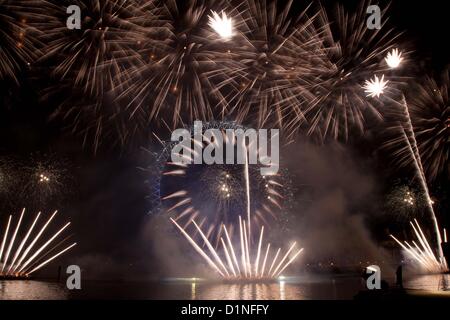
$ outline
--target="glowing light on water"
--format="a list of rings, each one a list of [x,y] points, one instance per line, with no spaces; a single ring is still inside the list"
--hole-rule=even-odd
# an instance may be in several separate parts
[[[207,250],[202,249],[202,245],[194,240],[175,220],[171,218],[172,223],[176,226],[198,253],[203,257],[210,267],[222,277],[226,279],[277,279],[283,272],[298,256],[303,250],[303,248],[298,249],[295,241],[280,259],[281,248],[277,249],[275,255],[271,251],[271,244],[264,245],[263,239],[264,233],[264,227],[261,227],[256,256],[252,255],[247,226],[247,222],[239,217],[240,261],[238,259],[237,251],[234,247],[226,227],[222,224],[225,236],[220,238],[223,251],[221,256],[218,251],[211,244],[207,237],[199,226],[192,219],[192,222],[201,236]]]
[[[418,222],[414,218],[414,223],[410,222],[412,228],[418,242],[412,240],[412,242],[404,241],[402,242],[392,235],[389,236],[394,239],[410,256],[415,261],[421,266],[429,272],[434,273],[439,273],[448,271],[448,267],[446,261],[438,259],[433,252],[429,242],[422,230]]]
[[[0,264],[1,266],[0,277],[26,277],[43,267],[55,259],[75,246],[76,242],[62,249],[59,248],[65,239],[59,243],[48,248],[54,241],[65,229],[69,227],[70,221],[61,228],[51,237],[42,244],[39,240],[57,213],[56,210],[52,215],[40,229],[34,237],[31,237],[42,213],[38,213],[22,239],[17,239],[25,213],[25,209],[23,209],[12,235],[9,235],[12,222],[12,216],[10,215],[4,232],[0,250]],[[36,244],[40,245],[36,250],[35,246]],[[56,251],[58,252],[54,255],[50,255]]]

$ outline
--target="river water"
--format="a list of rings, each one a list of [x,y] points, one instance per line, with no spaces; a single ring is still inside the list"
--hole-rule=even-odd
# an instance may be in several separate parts
[[[364,284],[358,276],[315,276],[307,275],[299,277],[291,277],[272,282],[260,283],[226,283],[205,281],[198,279],[168,279],[160,281],[146,282],[120,282],[88,281],[82,282],[82,290],[67,290],[64,283],[32,280],[8,281],[0,281],[0,299],[50,300],[71,299],[152,299],[163,300],[168,299],[191,300],[200,299],[225,300],[229,299],[236,300],[265,300],[269,299],[292,300],[325,299],[352,299],[360,290],[364,289]],[[450,290],[450,275],[423,275],[409,278],[405,282],[405,287],[409,289],[418,289],[431,292],[446,291]]]

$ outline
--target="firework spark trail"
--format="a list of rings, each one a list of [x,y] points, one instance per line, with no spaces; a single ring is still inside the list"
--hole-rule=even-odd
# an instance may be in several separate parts
[[[240,277],[241,273],[234,249],[234,248],[232,245],[231,240],[228,233],[227,228],[224,227],[224,225],[221,226],[224,228],[226,239],[227,237],[227,243],[229,247],[232,254],[233,260],[237,269],[239,275]]]
[[[223,248],[225,253],[228,265],[228,266],[231,270],[235,278],[237,275],[234,268],[233,263],[231,260],[231,258],[226,245],[223,239],[224,238],[220,238],[222,245]]]
[[[38,47],[40,46],[37,36],[40,32],[29,24],[27,19],[34,16],[33,10],[38,1],[34,0],[29,0],[25,1],[19,0],[1,1],[0,8],[0,80],[5,80],[4,85],[11,80],[17,84],[20,82],[19,73],[36,60],[40,51]]]
[[[13,246],[19,229],[22,221],[25,210],[26,209],[23,209],[18,222],[16,228],[14,232],[6,253],[5,259],[3,262],[2,268],[0,272],[0,274],[2,274],[6,265],[7,265],[8,259]]]
[[[240,123],[256,122],[260,126],[271,123],[286,129],[290,137],[308,123],[308,133],[348,137],[351,126],[363,130],[365,108],[378,117],[382,115],[362,95],[361,84],[388,66],[395,67],[401,63],[401,53],[395,48],[388,54],[386,62],[382,58],[393,46],[397,36],[383,26],[384,32],[366,29],[366,1],[352,14],[339,7],[334,21],[329,20],[322,5],[316,11],[310,6],[298,13],[292,0],[281,6],[277,1],[259,0],[247,0],[234,7],[234,1],[161,1],[119,0],[73,1],[85,14],[82,31],[68,30],[66,24],[67,14],[57,0],[26,1],[35,3],[37,12],[34,24],[39,31],[44,53],[40,60],[52,65],[51,73],[84,98],[75,105],[68,99],[58,107],[53,116],[72,122],[73,132],[93,136],[95,151],[100,143],[100,137],[108,136],[111,129],[118,131],[119,139],[114,140],[123,144],[136,134],[145,134],[148,124],[159,124],[169,120],[171,129],[196,119],[210,120],[231,117]],[[55,87],[61,88],[60,80]]]
[[[439,258],[442,264],[445,264],[445,260],[442,249],[441,244],[442,240],[439,226],[434,210],[428,187],[421,160],[421,157],[417,146],[417,142],[415,134],[409,112],[407,103],[404,97],[403,97],[401,105],[403,106],[407,121],[406,122],[409,135],[407,135],[403,127],[403,133],[406,137],[406,141],[409,149],[413,158],[417,173],[418,173],[420,183],[423,188],[426,195],[427,205],[429,209],[431,217],[434,227],[436,235],[437,247]]]
[[[56,248],[44,251],[52,242],[54,240],[70,225],[70,222],[65,225],[48,240],[36,251],[31,251],[56,214],[56,210],[53,214],[41,228],[30,244],[27,244],[40,217],[41,213],[38,213],[22,239],[18,235],[25,213],[25,209],[23,209],[15,229],[15,230],[9,239],[8,236],[12,220],[12,216],[9,216],[8,223],[6,227],[5,232],[0,250],[0,262],[2,265],[0,276],[17,277],[28,276],[40,269],[67,251],[74,247],[76,242],[60,251],[41,263],[40,262]],[[11,262],[9,262],[10,254],[15,251]],[[31,252],[31,257],[23,263],[25,259]],[[3,255],[5,247],[7,247],[6,253],[3,259]],[[25,251],[22,254],[22,250],[26,247]],[[32,266],[38,263],[40,263],[38,266]],[[16,248],[16,238],[18,245]]]
[[[27,275],[28,275],[40,269],[58,257],[78,244],[76,243],[74,243],[69,246],[45,261],[27,273]]]
[[[255,263],[255,274],[258,274],[258,270],[260,257],[262,241],[263,237],[264,229],[264,225],[261,229],[261,231],[258,243],[258,248],[257,255]]]
[[[199,232],[202,237],[203,240],[207,246],[209,250],[215,259],[216,261],[222,268],[225,272],[228,277],[229,275],[228,271],[227,269],[218,255],[216,251],[211,244],[206,235],[205,236],[201,229],[195,222],[196,221],[192,221],[192,222]]]
[[[31,243],[27,248],[19,260],[19,261],[16,267],[13,271],[14,273],[17,268],[17,266],[21,265],[22,262],[27,256],[46,229],[57,213],[57,211],[55,211],[52,215],[47,221],[43,227],[41,228],[39,232]]]
[[[248,231],[249,237],[251,240],[251,218],[250,214],[251,210],[250,205],[251,205],[250,200],[250,189],[249,174],[248,153],[248,148],[245,142],[245,139],[243,139],[243,143],[245,158],[244,173],[245,179],[246,193],[247,207],[246,205],[247,211]]]
[[[9,268],[7,274],[10,273],[11,270],[15,264],[16,260],[20,254],[33,229],[40,216],[41,213],[39,212],[36,217],[28,231],[26,235],[23,239],[19,247],[16,252]]]
[[[55,234],[43,245],[23,264],[18,271],[19,273],[27,267],[44,249],[61,233],[70,225],[70,222],[68,222],[68,223],[58,230],[59,231]]]
[[[308,16],[310,6],[303,11],[290,18],[294,13],[292,0],[283,5],[278,5],[277,1],[255,0],[244,1],[240,16],[243,22],[238,29],[240,33],[232,39],[236,45],[232,48],[226,74],[227,78],[225,89],[226,109],[222,110],[221,115],[233,115],[234,119],[240,123],[253,122],[259,127],[263,127],[269,123],[276,126],[292,128],[295,133],[304,121],[302,109],[307,99],[311,94],[306,87],[309,81],[308,77],[315,67],[314,60],[321,56],[320,37],[313,25],[313,19]]]
[[[9,230],[9,229],[11,222],[12,216],[10,215],[9,217],[7,226],[5,232],[1,247],[0,252],[0,261],[1,261],[3,254],[7,238]]]
[[[412,245],[406,241],[402,242],[395,237],[391,233],[390,237],[396,241],[408,254],[424,268],[428,271],[434,273],[439,273],[447,271],[448,269],[447,263],[443,260],[438,260],[434,254],[432,250],[428,240],[422,230],[422,229],[416,219],[414,219],[414,223],[410,221],[410,224],[416,237],[419,242],[420,246],[414,241],[412,241],[413,245]]]
[[[246,222],[244,219],[243,224],[243,228],[245,253],[244,255],[245,257],[245,262],[248,273],[250,278],[252,277],[252,270],[250,261],[249,242],[248,236],[247,233]]]
[[[450,174],[448,165],[449,161],[450,149],[448,144],[450,133],[450,72],[447,68],[442,74],[441,79],[428,76],[413,87],[407,96],[409,119],[405,120],[402,117],[406,116],[403,113],[399,115],[394,114],[399,120],[400,124],[410,119],[413,125],[415,137],[417,141],[418,152],[420,153],[425,176],[428,183],[444,181]],[[394,135],[383,145],[389,149],[393,149],[395,154],[395,162],[404,167],[408,167],[413,161],[408,149],[401,138]],[[399,126],[395,125],[390,128],[394,133]]]
[[[83,27],[81,31],[67,29],[66,3],[61,4],[61,1],[51,1],[41,0],[37,6],[39,11],[35,24],[42,32],[41,39],[45,46],[43,55],[40,59],[44,61],[50,60],[53,65],[52,72],[60,80],[59,85],[65,80],[73,88],[81,89],[85,96],[94,97],[100,97],[107,92],[115,89],[114,79],[117,74],[121,73],[123,68],[133,60],[135,53],[132,47],[145,39],[146,29],[139,25],[138,21],[144,17],[144,10],[136,0],[104,0],[86,1],[74,0],[70,4],[79,6],[83,13]],[[151,9],[145,12],[147,18],[151,18]],[[66,114],[70,114],[72,110],[68,110]]]
[[[261,255],[261,249],[263,246],[263,239],[264,227],[261,228],[256,256],[255,258],[251,253],[247,231],[246,220],[239,219],[240,222],[239,226],[240,232],[238,238],[240,239],[241,257],[241,263],[240,267],[236,256],[235,251],[225,226],[222,224],[227,242],[220,238],[225,258],[223,260],[218,251],[214,249],[201,229],[194,221],[192,221],[206,244],[212,258],[200,246],[175,220],[171,218],[172,223],[176,226],[194,248],[216,272],[220,274],[225,279],[269,279],[278,277],[297,257],[304,249],[294,250],[297,244],[294,242],[284,255],[282,259],[278,262],[278,257],[281,251],[281,248],[278,249],[271,263],[271,267],[267,273],[265,272],[266,268],[266,263],[269,259],[270,243],[268,243],[261,269],[259,268]],[[295,250],[295,253],[290,259],[288,255]],[[273,267],[276,265],[275,270]]]
[[[253,227],[269,226],[271,222],[278,220],[283,211],[284,205],[289,199],[290,194],[286,192],[284,182],[288,181],[288,176],[283,174],[269,175],[261,175],[261,171],[268,156],[263,154],[259,164],[251,165],[252,150],[261,156],[261,152],[245,136],[243,140],[236,135],[235,130],[246,130],[243,126],[230,122],[211,122],[201,126],[205,131],[209,129],[220,130],[221,134],[214,132],[214,139],[207,138],[202,130],[202,139],[191,139],[189,146],[184,146],[183,155],[188,154],[187,160],[191,163],[196,153],[201,156],[201,150],[219,142],[221,137],[230,148],[224,154],[223,164],[206,165],[198,166],[189,163],[185,164],[168,160],[172,153],[173,142],[162,143],[163,151],[157,160],[160,164],[155,186],[154,196],[159,205],[163,205],[163,209],[183,227],[190,226],[186,231],[192,236],[199,231],[189,223],[191,219],[201,222],[204,217],[209,228],[205,229],[205,233],[212,245],[217,249],[220,244],[220,234],[224,230],[219,226],[223,223],[237,227],[239,214],[246,218],[246,231],[248,235],[249,245],[253,245],[257,240],[257,235],[252,232]],[[226,164],[228,152],[240,156],[237,164],[230,165]],[[192,183],[193,179],[199,178],[201,185]],[[214,212],[210,212],[210,205],[217,208]],[[195,135],[195,127],[191,127],[191,135]],[[256,193],[255,200],[250,192]],[[198,192],[205,189],[210,192]]]
[[[225,277],[225,276],[222,272],[217,266],[201,248],[189,235],[173,218],[169,218],[181,232],[188,240],[197,252],[206,260],[209,265],[223,277]]]
[[[270,243],[268,243],[267,246],[266,252],[264,258],[261,271],[261,276],[264,277],[264,273],[267,260],[270,248]]]
[[[279,277],[286,268],[291,264],[304,249],[302,248],[298,250],[289,260],[280,270],[279,272],[275,274],[275,277]]]

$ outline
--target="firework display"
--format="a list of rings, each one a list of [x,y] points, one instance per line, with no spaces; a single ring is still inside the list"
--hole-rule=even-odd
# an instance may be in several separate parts
[[[382,28],[383,32],[379,30],[369,30],[366,25],[366,12],[367,4],[362,2],[355,14],[347,13],[342,6],[337,6],[334,23],[325,10],[319,11],[318,20],[320,28],[325,30],[321,33],[325,56],[317,70],[316,80],[313,86],[314,98],[305,112],[309,125],[308,133],[317,132],[322,138],[329,137],[347,140],[351,132],[358,133],[364,132],[367,114],[379,120],[383,118],[380,108],[379,99],[389,81],[398,83],[399,79],[393,75],[388,78],[387,71],[391,68],[386,64],[385,59],[391,62],[393,52],[398,52],[397,43],[398,34],[392,29]],[[375,99],[367,99],[366,96],[371,97]]]
[[[41,40],[45,45],[40,60],[50,60],[53,65],[53,75],[59,79],[70,81],[70,85],[74,87],[80,87],[84,93],[96,97],[114,89],[113,79],[121,70],[121,58],[127,58],[132,46],[143,39],[143,31],[134,21],[140,17],[140,11],[135,1],[118,1],[101,0],[97,1],[41,1],[35,5],[41,12],[35,22],[36,26],[42,31]],[[83,19],[83,30],[72,30],[67,27],[67,9],[70,5],[78,6],[85,15]]]
[[[24,208],[16,224],[14,224],[13,216],[9,216],[6,226],[1,235],[0,260],[1,269],[0,274],[0,278],[16,278],[27,277],[40,269],[67,251],[77,245],[74,243],[61,249],[68,238],[60,239],[59,235],[70,226],[70,222],[67,223],[50,237],[46,239],[42,236],[58,212],[56,210],[46,222],[42,225],[39,219],[41,215],[40,211],[37,215],[27,230],[25,234],[21,227],[26,212]],[[41,225],[40,229],[34,227]],[[55,240],[60,241],[55,244]]]
[[[224,237],[220,238],[221,247],[224,253],[225,259],[221,258],[199,226],[192,219],[192,222],[201,236],[207,247],[210,255],[208,255],[177,222],[173,219],[170,220],[180,231],[192,245],[196,251],[200,254],[211,267],[225,279],[267,279],[278,278],[303,250],[296,248],[296,242],[292,244],[285,254],[281,254],[281,248],[277,249],[275,254],[270,252],[271,244],[264,245],[263,239],[264,233],[264,226],[260,230],[256,256],[252,252],[248,233],[249,223],[239,217],[240,255],[238,255],[233,245],[226,227],[222,223],[221,227],[224,231]]]
[[[159,126],[164,122],[171,128],[198,120],[223,120],[232,118],[237,122],[262,127],[268,125],[283,128],[287,138],[291,138],[300,130],[323,140],[327,137],[347,139],[351,131],[363,132],[367,112],[379,120],[383,117],[378,107],[380,95],[388,89],[392,91],[399,86],[400,78],[387,71],[399,68],[406,58],[396,42],[398,36],[393,30],[372,32],[365,27],[364,2],[353,15],[340,6],[336,7],[336,23],[332,23],[325,7],[309,6],[293,19],[292,1],[280,8],[275,1],[248,0],[235,7],[231,2],[219,0],[201,3],[190,1],[183,3],[175,1],[121,1],[105,0],[70,2],[39,0],[32,3],[33,13],[31,25],[40,32],[38,39],[43,44],[38,62],[51,65],[52,75],[56,80],[55,88],[46,88],[44,97],[50,97],[64,86],[72,92],[56,109],[54,117],[71,121],[72,130],[94,140],[95,148],[115,130],[120,144],[124,144],[136,135],[143,135],[147,124]],[[66,27],[66,9],[69,4],[78,6],[86,14],[83,19],[83,30],[71,30]],[[71,94],[83,97],[82,102],[72,103]]]
[[[450,130],[450,120],[449,97],[450,83],[449,76],[450,72],[446,70],[439,81],[430,77],[426,77],[422,83],[413,85],[414,93],[407,96],[405,105],[409,113],[406,116],[406,120],[400,119],[403,123],[407,123],[409,117],[417,142],[418,152],[422,160],[424,173],[428,181],[433,182],[439,177],[448,178],[449,170],[449,161],[448,160],[450,152],[448,143]],[[385,143],[385,147],[394,153],[397,164],[402,167],[411,165],[413,160],[410,155],[409,147],[405,142],[401,134],[397,134]],[[398,124],[389,129],[399,131],[402,125]]]
[[[404,295],[402,265],[406,260],[408,279],[419,275],[442,276],[449,272],[450,71],[439,19],[427,18],[437,25],[421,26],[421,33],[413,26],[420,16],[406,15],[398,4],[359,0],[358,3],[312,1],[311,3],[290,0],[0,0],[0,210],[9,214],[23,207],[36,212],[38,208],[60,207],[70,212],[83,212],[72,224],[55,225],[57,211],[45,218],[40,212],[31,217],[24,208],[18,215],[0,215],[0,300],[14,290],[3,290],[3,284],[26,283],[78,244],[70,241],[69,229],[82,228],[86,252],[69,264],[93,279],[149,279],[193,283],[193,296],[208,297],[215,285],[238,285],[238,292],[247,284],[277,284],[281,297],[286,297],[287,286],[314,282],[308,290],[293,289],[296,298],[326,290],[313,290],[316,276],[331,286],[332,298],[340,298],[341,282],[336,280],[339,274],[359,277],[362,268],[375,274],[380,270],[389,282],[397,268],[395,290],[383,283],[373,285],[382,294]],[[362,290],[371,289],[368,281],[378,278],[363,275]],[[349,292],[357,286],[342,277]],[[76,292],[65,293],[69,298],[84,297]],[[58,285],[61,282],[62,266],[58,267]],[[69,196],[76,187],[80,198]],[[429,49],[441,48],[432,57]]]
[[[427,201],[426,195],[422,192],[419,187],[414,185],[412,186],[401,184],[392,187],[387,196],[385,201],[387,213],[394,214],[399,221],[409,221],[413,218],[422,217],[426,214],[429,205]]]
[[[238,217],[242,215],[246,216],[248,221],[259,227],[268,226],[275,222],[281,222],[283,213],[290,199],[286,184],[288,172],[281,171],[273,175],[262,175],[260,171],[263,165],[257,164],[224,164],[201,165],[176,163],[170,160],[170,152],[174,143],[168,143],[159,157],[162,166],[160,176],[156,183],[158,192],[156,201],[160,201],[166,212],[185,229],[194,231],[191,221],[196,218],[200,226],[207,229],[206,233],[216,247],[220,244],[220,237],[223,231],[221,225],[225,224],[231,233],[237,229]],[[244,127],[228,122],[213,122],[207,124],[203,130],[219,129],[225,141],[227,140],[226,129],[244,129]],[[203,148],[207,148],[210,142],[202,134]],[[235,150],[237,140],[231,141]],[[188,153],[194,154],[196,150],[190,149]]]
[[[416,219],[414,222],[410,222],[412,228],[417,241],[412,240],[412,245],[407,241],[402,242],[392,235],[390,235],[406,252],[412,259],[428,272],[439,273],[448,271],[448,266],[446,260],[436,256],[430,244]],[[443,242],[446,243],[446,240]],[[445,235],[445,229],[444,232]]]
[[[27,203],[27,207],[39,208],[46,204],[52,204],[57,205],[70,194],[73,182],[69,162],[65,159],[52,153],[44,154],[37,153],[24,157],[3,157],[0,161],[0,196],[2,200],[3,210],[14,210],[21,203]]]
[[[17,83],[18,79],[17,73],[31,64],[38,56],[38,42],[36,38],[38,31],[29,25],[27,19],[32,16],[33,12],[25,1],[12,1],[6,0],[0,2],[0,80],[4,80],[11,79]]]
[[[434,258],[442,267],[441,269],[446,268],[446,264],[442,246],[442,236],[437,217],[433,206],[434,202],[431,197],[424,168],[422,162],[422,156],[418,144],[415,131],[412,122],[408,105],[404,97],[402,102],[397,104],[400,107],[404,117],[405,118],[404,123],[400,124],[401,132],[400,138],[394,139],[395,143],[400,140],[406,147],[397,152],[405,153],[409,158],[415,170],[415,174],[421,186],[421,188],[425,195],[425,203],[434,228],[435,238],[435,250],[437,253],[437,260]],[[407,204],[411,205],[415,202],[410,193],[405,199]],[[392,142],[388,142],[388,146],[392,144]]]

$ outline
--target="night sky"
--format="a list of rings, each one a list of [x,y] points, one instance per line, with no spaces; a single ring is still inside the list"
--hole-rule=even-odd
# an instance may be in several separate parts
[[[92,279],[129,278],[146,278],[161,274],[176,273],[176,265],[193,261],[191,255],[181,256],[191,248],[176,244],[177,233],[152,211],[151,191],[151,169],[155,164],[147,150],[158,151],[158,144],[150,141],[150,133],[120,147],[113,138],[107,137],[96,151],[89,142],[84,143],[82,135],[71,132],[69,124],[62,119],[49,120],[56,106],[52,99],[42,99],[46,86],[54,81],[44,67],[32,67],[19,73],[19,85],[8,79],[2,80],[0,87],[0,156],[27,167],[31,154],[41,158],[50,155],[64,166],[69,178],[63,192],[57,194],[39,209],[46,211],[60,209],[62,221],[69,219],[74,223],[70,230],[79,244],[75,250],[60,260],[59,264],[79,264],[86,272],[87,277]],[[282,161],[291,173],[295,201],[289,232],[305,241],[305,247],[314,248],[314,253],[307,258],[311,262],[335,260],[343,253],[353,250],[354,259],[343,259],[342,264],[350,263],[364,257],[379,259],[380,243],[386,243],[388,232],[402,232],[407,226],[406,221],[400,221],[385,213],[384,197],[394,182],[410,180],[411,171],[393,168],[385,154],[378,152],[376,145],[380,138],[373,133],[364,140],[356,140],[349,144],[331,142],[319,147],[301,135],[294,145],[282,149]],[[389,25],[403,32],[402,38],[413,51],[410,56],[418,70],[415,75],[438,74],[449,64],[450,48],[448,44],[449,23],[445,0],[420,2],[393,0],[388,11]],[[41,204],[33,203],[29,205],[21,197],[2,197],[1,226],[9,213],[17,213],[25,206],[36,212]],[[433,193],[443,198],[439,204],[440,219],[448,226],[448,210],[450,203],[448,196],[448,176],[439,184],[434,186]],[[360,1],[343,1],[349,9]],[[333,8],[335,1],[322,1],[327,8]],[[46,272],[52,274],[58,264],[53,264]],[[359,242],[360,247],[348,247],[351,242]],[[385,6],[388,2],[382,1],[380,7]],[[305,6],[297,4],[299,10]],[[323,236],[329,241],[321,241]]]

